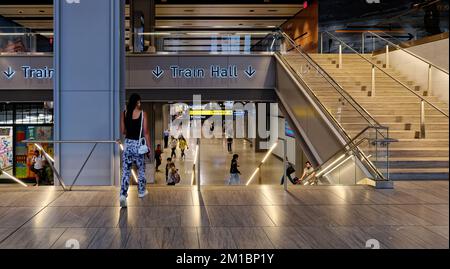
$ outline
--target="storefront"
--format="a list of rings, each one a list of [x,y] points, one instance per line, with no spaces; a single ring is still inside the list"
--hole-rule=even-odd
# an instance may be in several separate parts
[[[35,145],[22,143],[21,141],[33,139],[40,140],[53,140],[53,111],[51,102],[40,102],[38,103],[0,103],[0,166],[3,170],[12,172],[14,176],[22,180],[27,181],[34,180],[35,176],[30,169],[33,154],[36,149]],[[53,157],[53,145],[49,144],[43,144],[42,146],[49,155]],[[5,180],[0,180],[0,182],[10,182]]]

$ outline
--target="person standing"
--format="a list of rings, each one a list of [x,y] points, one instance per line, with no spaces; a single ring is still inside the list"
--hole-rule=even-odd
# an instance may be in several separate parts
[[[181,157],[184,161],[185,157],[185,151],[188,147],[187,142],[183,135],[180,135],[179,140],[179,147],[181,151]]]
[[[163,134],[164,136],[164,149],[168,148],[168,144],[170,133],[168,129],[165,129]]]
[[[169,172],[171,165],[172,163],[173,165],[173,163],[171,158],[167,158],[166,162],[165,173],[165,178],[167,183],[168,181]]]
[[[44,158],[41,154],[39,150],[35,150],[34,152],[34,156],[32,157],[32,161],[30,170],[35,174],[35,179],[36,181],[35,186],[39,186],[39,183],[42,178],[43,180],[44,174],[43,176],[44,168]]]
[[[129,99],[126,110],[121,115],[121,130],[125,137],[124,149],[122,159],[122,175],[120,195],[120,207],[125,208],[127,207],[127,203],[128,191],[130,182],[131,170],[133,163],[135,163],[138,169],[138,197],[141,198],[145,197],[148,193],[146,188],[145,167],[145,154],[149,155],[150,149],[150,137],[147,122],[147,114],[141,109],[141,100],[140,96],[136,94],[132,94]]]
[[[233,139],[230,135],[227,139],[227,143],[228,153],[232,153],[232,149]]]
[[[178,140],[173,136],[172,135],[170,144],[171,152],[171,158],[174,159],[176,158],[176,149],[178,144]]]
[[[162,145],[158,144],[156,149],[155,152],[156,169],[156,173],[157,172],[161,171],[159,169],[160,164],[161,166],[162,158],[162,153],[161,146]]]
[[[238,154],[234,154],[231,162],[230,173],[229,185],[239,185],[240,183],[240,176],[239,176],[241,173],[238,168],[239,167],[238,162],[239,155]]]

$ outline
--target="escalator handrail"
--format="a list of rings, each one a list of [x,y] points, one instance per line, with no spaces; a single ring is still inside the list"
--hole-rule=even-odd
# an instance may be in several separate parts
[[[354,98],[350,95],[324,70],[306,53],[302,51],[296,43],[286,34],[282,32],[283,35],[294,47],[310,64],[314,66],[314,67],[333,87],[347,102],[351,104],[354,109],[372,126],[382,126],[378,121],[374,119],[368,111],[361,106],[359,104]],[[365,115],[358,110],[358,109],[362,110]],[[371,123],[372,120],[375,124]],[[323,76],[324,73],[327,76]],[[336,89],[335,85],[338,87]]]
[[[323,32],[327,34],[329,34],[328,35],[342,44],[358,55],[360,57],[370,64],[395,81],[422,101],[426,103],[449,119],[449,115],[431,102],[424,98],[418,94],[412,89],[411,89],[406,85],[402,82],[384,70],[375,63],[371,61],[362,55],[350,46],[343,41],[327,31]]]
[[[450,73],[441,67],[434,64],[422,57],[390,41],[375,33],[371,31],[368,31],[366,32],[384,41],[397,49],[402,51],[412,56],[433,67],[446,74],[449,75],[449,74]],[[383,34],[388,35],[388,34],[383,32]]]
[[[364,159],[369,166],[371,170],[377,174],[377,176],[383,180],[387,180],[384,176],[368,158],[358,147],[360,144],[366,140],[370,141],[370,139],[366,137],[360,138],[362,139],[355,143],[356,140],[368,130],[371,129],[376,128],[378,127],[374,127],[368,126],[365,128],[359,133],[349,142],[324,162],[317,167],[310,173],[305,176],[307,177],[313,173],[317,173],[325,164],[332,160],[339,155],[345,154],[356,149],[356,152],[364,158]],[[389,139],[387,143],[394,142],[394,140],[390,141]]]

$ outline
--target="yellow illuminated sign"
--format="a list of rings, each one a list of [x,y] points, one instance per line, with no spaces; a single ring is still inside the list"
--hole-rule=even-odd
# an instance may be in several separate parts
[[[191,110],[190,113],[191,116],[229,116],[233,115],[233,110]]]

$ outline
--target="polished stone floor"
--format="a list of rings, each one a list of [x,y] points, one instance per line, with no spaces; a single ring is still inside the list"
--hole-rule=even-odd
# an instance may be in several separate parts
[[[16,185],[0,185],[0,248],[34,249],[39,248],[65,248],[75,242],[79,243],[80,248],[98,249],[111,248],[203,249],[292,248],[300,249],[319,248],[365,248],[368,240],[377,239],[381,248],[449,248],[449,181],[406,181],[396,182],[394,190],[378,190],[365,186],[290,186],[287,192],[278,186],[206,186],[199,193],[195,187],[185,186],[170,187],[149,185],[149,195],[143,199],[138,199],[135,186],[130,190],[129,207],[121,210],[118,206],[118,189],[113,187],[79,187],[70,192],[63,192],[56,187],[22,188]]]
[[[239,162],[241,174],[241,184],[245,185],[250,179],[255,170],[264,158],[266,154],[265,152],[256,152],[249,141],[242,139],[235,139],[233,143],[233,154],[227,153],[227,145],[225,139],[202,139],[200,147],[201,179],[201,185],[226,185],[230,176],[229,172],[232,156],[235,153],[239,155]],[[270,155],[262,167],[261,172],[256,175],[250,182],[251,185],[270,184],[279,184],[283,171],[283,165],[282,160]],[[181,152],[177,147],[177,157],[174,161],[176,166],[179,170],[181,178],[181,185],[189,186],[192,182],[192,175],[196,149],[195,140],[191,139],[189,142],[189,149],[185,151],[186,157],[183,159],[180,158]],[[162,157],[163,163],[159,168],[160,172],[156,173],[156,185],[165,185],[165,170],[166,160],[170,155],[170,149],[165,149]]]

